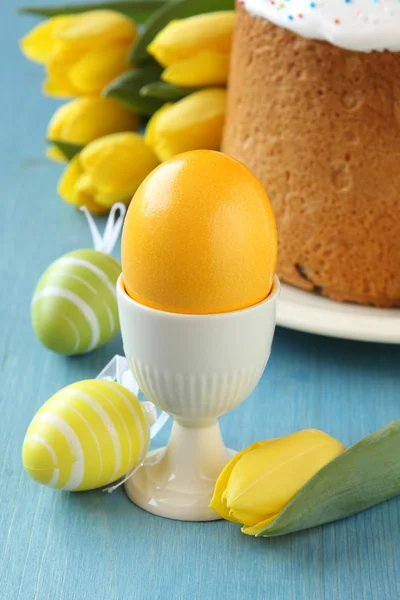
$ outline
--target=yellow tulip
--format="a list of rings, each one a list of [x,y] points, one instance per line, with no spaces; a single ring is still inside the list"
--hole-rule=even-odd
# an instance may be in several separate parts
[[[51,95],[59,96],[92,95],[98,96],[107,83],[129,69],[127,57],[130,48],[137,35],[135,23],[123,14],[110,10],[94,10],[79,14],[54,17],[37,26],[21,40],[21,47],[26,56],[32,60],[45,64],[48,76],[44,84],[44,91]]]
[[[185,19],[172,21],[158,34],[147,48],[149,53],[163,66],[169,66],[178,61],[191,57],[205,50],[217,52],[230,53],[235,16],[234,11],[220,11],[193,16]]]
[[[112,98],[92,97],[80,97],[69,102],[60,107],[54,114],[48,126],[47,136],[48,140],[58,140],[72,144],[85,145],[96,139],[112,133],[132,130],[136,130],[139,125],[139,119],[137,115],[124,107],[118,102]],[[52,146],[48,152],[49,157],[59,160],[66,160],[56,147]]]
[[[243,525],[242,531],[246,534],[256,535],[268,526],[279,514],[302,487],[324,466],[346,450],[342,444],[325,433],[317,430],[304,430],[284,437],[257,443],[237,454],[227,465],[218,478],[210,507],[224,518]]]
[[[221,142],[224,123],[226,104],[226,90],[218,88],[208,88],[194,93],[173,104],[166,104],[154,114],[147,125],[145,137],[146,141],[162,162],[178,154],[189,150],[202,149],[210,149],[219,150]]]
[[[190,58],[177,62],[166,68],[163,72],[161,77],[163,81],[179,86],[196,86],[223,85],[227,82],[229,70],[230,55],[225,53],[219,53],[207,51],[203,51]]]
[[[229,66],[229,62],[235,18],[235,11],[222,11],[193,16],[180,20],[171,21],[154,39],[147,49],[162,66],[167,67],[162,76],[163,80],[176,85],[189,86],[223,85],[227,82]]]
[[[128,204],[136,190],[144,179],[159,163],[155,155],[145,142],[143,137],[133,132],[111,134],[91,142],[77,155],[70,162],[60,180],[58,190],[60,195],[66,202],[76,206],[84,205],[93,212],[107,212],[117,200]]]

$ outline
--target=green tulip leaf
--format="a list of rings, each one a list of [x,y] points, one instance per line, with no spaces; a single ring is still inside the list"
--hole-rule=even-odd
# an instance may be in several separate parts
[[[164,101],[156,98],[144,97],[140,94],[140,90],[149,83],[159,79],[162,69],[159,65],[150,65],[148,66],[136,69],[123,74],[106,86],[102,93],[105,96],[114,98],[130,109],[143,116],[150,116],[164,104]]]
[[[23,7],[18,10],[19,13],[47,17],[69,14],[75,14],[85,12],[90,10],[107,9],[115,10],[124,14],[135,20],[139,24],[145,23],[154,12],[164,6],[167,0],[127,0],[125,1],[106,2],[71,5],[72,4],[53,6],[29,7]]]
[[[51,139],[53,140],[48,140],[48,143],[54,146],[61,151],[65,158],[69,161],[83,149],[84,145],[75,144],[59,140],[55,140]]]
[[[146,85],[140,89],[140,95],[145,98],[155,98],[167,101],[177,101],[194,92],[199,90],[201,88],[189,87],[182,87],[173,85],[162,81],[153,82]]]
[[[185,18],[200,14],[225,10],[234,10],[234,0],[172,0],[166,3],[152,14],[147,21],[141,34],[135,43],[132,50],[130,59],[132,63],[139,63],[148,57],[147,51],[147,47],[153,40],[158,33],[172,20]]]
[[[277,536],[317,526],[344,518],[400,494],[400,419],[362,439],[320,470],[312,479],[307,482],[273,522],[257,535],[265,537]]]

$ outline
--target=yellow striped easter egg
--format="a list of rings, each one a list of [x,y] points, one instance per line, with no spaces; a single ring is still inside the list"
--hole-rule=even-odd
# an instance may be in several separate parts
[[[29,475],[36,481],[46,486],[69,491],[79,491],[93,489],[108,485],[124,475],[135,466],[147,450],[149,443],[149,428],[143,408],[137,398],[123,386],[109,380],[86,380],[75,383],[64,388],[51,397],[37,412],[27,431],[24,441],[22,454],[24,467]]]

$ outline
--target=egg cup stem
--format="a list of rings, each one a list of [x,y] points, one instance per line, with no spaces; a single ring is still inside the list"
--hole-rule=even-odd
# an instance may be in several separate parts
[[[220,518],[209,506],[217,477],[232,455],[224,446],[218,422],[214,420],[202,427],[189,427],[174,420],[171,436],[167,446],[149,453],[144,463],[125,484],[126,493],[132,501],[142,508],[154,514],[169,518],[181,520],[202,521],[216,520]]]

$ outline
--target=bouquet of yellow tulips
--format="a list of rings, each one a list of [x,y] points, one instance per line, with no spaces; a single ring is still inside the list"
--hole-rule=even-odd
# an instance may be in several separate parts
[[[159,162],[185,151],[196,149],[219,149],[224,125],[229,58],[235,17],[232,0],[129,0],[124,2],[25,9],[21,11],[48,18],[21,39],[22,52],[30,59],[44,65],[46,73],[42,91],[48,95],[71,99],[56,110],[49,123],[47,134],[49,158],[68,163],[59,183],[58,192],[65,201],[78,207],[83,206],[96,213],[107,212],[117,200],[128,204],[141,182]]]

